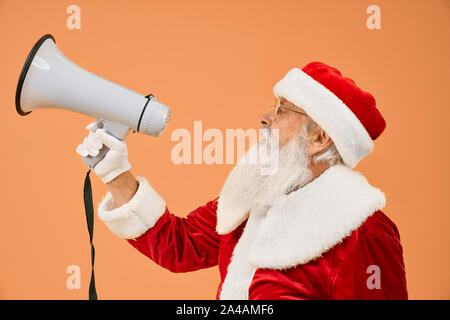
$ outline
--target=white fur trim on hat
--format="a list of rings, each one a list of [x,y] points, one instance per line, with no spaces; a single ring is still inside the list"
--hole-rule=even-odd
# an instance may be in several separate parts
[[[370,136],[367,131],[353,112],[332,92],[320,83],[298,68],[293,68],[274,86],[273,91],[276,97],[283,97],[292,103],[301,108],[331,137],[345,164],[353,169],[359,161],[366,156],[373,150],[374,144]]]
[[[164,214],[166,206],[165,200],[155,192],[155,191],[144,177],[135,177],[139,185],[137,191],[130,201],[119,207],[113,209],[114,205],[114,199],[109,191],[98,206],[98,216],[108,227],[111,231],[121,238],[128,239],[134,239],[145,233],[149,229],[154,226],[158,219]]]

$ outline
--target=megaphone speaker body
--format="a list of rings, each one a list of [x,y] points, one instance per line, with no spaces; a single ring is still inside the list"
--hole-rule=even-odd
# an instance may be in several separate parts
[[[21,73],[16,92],[16,110],[21,115],[26,115],[34,110],[42,108],[57,108],[69,110],[101,120],[106,130],[117,138],[124,139],[130,129],[134,131],[155,136],[159,136],[170,120],[170,108],[155,99],[153,95],[145,96],[89,72],[76,65],[62,54],[58,48],[52,35],[46,34],[34,46],[28,56]],[[95,158],[103,158],[106,149]],[[95,161],[91,161],[90,167],[94,166]]]

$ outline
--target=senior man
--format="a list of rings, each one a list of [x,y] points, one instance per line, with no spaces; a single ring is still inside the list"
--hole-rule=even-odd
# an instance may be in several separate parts
[[[94,170],[107,185],[108,191],[98,207],[99,216],[113,232],[158,264],[174,272],[187,272],[219,265],[221,280],[216,294],[216,299],[407,299],[405,272],[399,233],[395,225],[381,210],[385,205],[385,196],[380,190],[370,185],[364,177],[352,168],[373,150],[374,141],[386,127],[385,121],[377,109],[372,95],[362,90],[349,78],[343,77],[338,70],[320,62],[313,62],[301,69],[293,68],[274,87],[275,107],[259,119],[268,136],[255,147],[273,142],[273,129],[278,129],[279,151],[278,168],[273,174],[263,175],[260,164],[242,161],[233,168],[225,182],[219,197],[194,210],[184,218],[173,215],[162,198],[144,177],[132,177],[125,143],[92,126],[89,135],[77,149],[78,154],[96,156],[104,143],[111,149],[105,157]],[[254,147],[247,151],[246,158],[254,151]]]

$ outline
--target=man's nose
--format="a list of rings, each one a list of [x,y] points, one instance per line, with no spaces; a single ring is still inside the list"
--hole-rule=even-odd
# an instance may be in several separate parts
[[[272,112],[270,111],[260,116],[260,123],[265,127],[271,127],[272,123]]]

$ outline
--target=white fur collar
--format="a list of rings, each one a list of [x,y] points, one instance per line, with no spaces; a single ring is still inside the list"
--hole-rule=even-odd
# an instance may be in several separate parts
[[[249,253],[251,263],[261,268],[284,269],[300,264],[304,264],[320,255],[340,242],[363,223],[368,217],[385,206],[385,195],[378,189],[371,186],[361,174],[343,165],[336,165],[331,167],[311,182],[298,190],[282,196],[276,200],[260,223],[250,246]],[[227,198],[219,199],[217,214],[217,233],[222,234],[229,233],[246,219],[249,214],[247,208],[241,208],[239,203],[233,203],[233,199]]]

